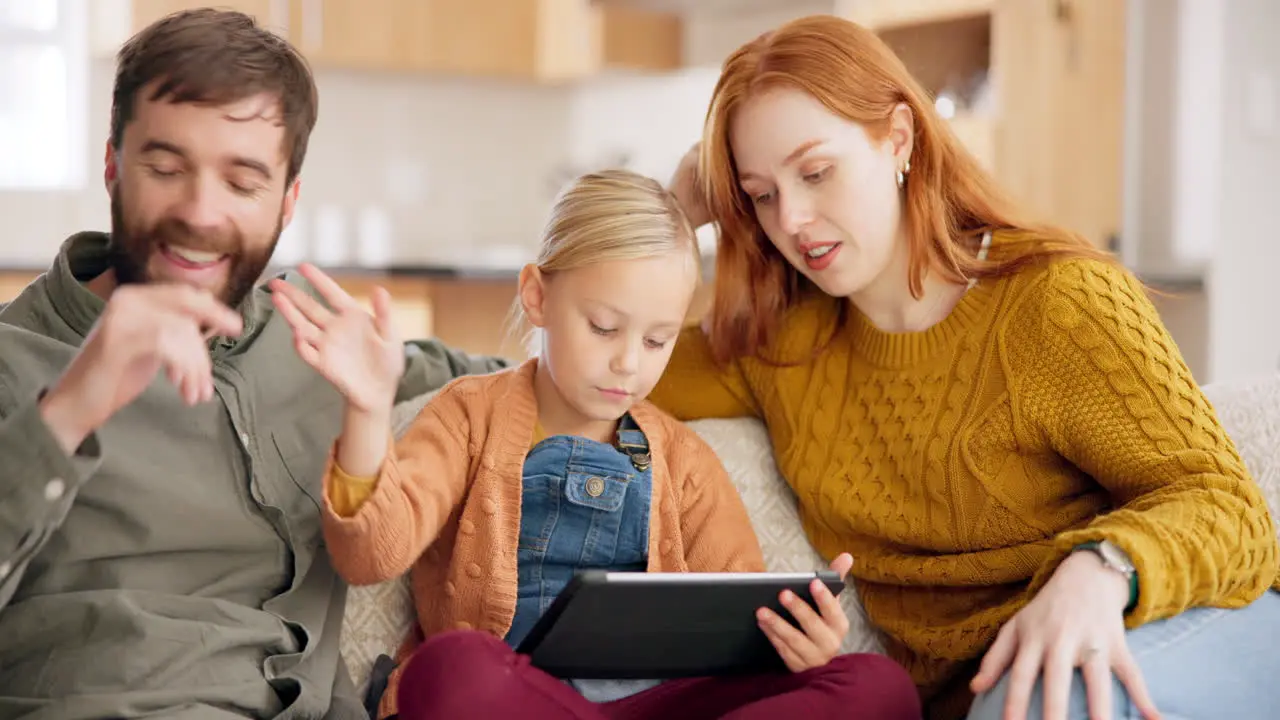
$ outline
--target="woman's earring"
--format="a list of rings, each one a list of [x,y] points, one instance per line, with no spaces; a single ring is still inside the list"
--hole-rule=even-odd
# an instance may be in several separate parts
[[[899,188],[903,188],[905,185],[906,176],[910,169],[910,163],[909,159],[904,164],[904,166],[897,172],[896,177],[897,184]]]

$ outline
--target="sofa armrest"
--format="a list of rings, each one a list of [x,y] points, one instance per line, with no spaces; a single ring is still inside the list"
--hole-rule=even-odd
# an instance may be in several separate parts
[[[1273,518],[1280,521],[1280,373],[1206,385],[1203,390],[1249,471],[1260,487],[1269,505]],[[1278,534],[1280,538],[1280,522],[1276,522]]]
[[[416,614],[407,577],[374,585],[351,587],[348,591],[347,605],[340,644],[342,656],[361,697],[366,692],[373,666],[379,655],[395,656],[399,647],[412,631],[416,623]],[[435,393],[433,392],[407,400],[394,406],[392,417],[393,434],[397,439],[404,434],[425,405]]]

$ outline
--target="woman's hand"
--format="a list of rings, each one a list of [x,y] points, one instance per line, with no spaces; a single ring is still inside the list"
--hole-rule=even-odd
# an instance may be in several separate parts
[[[1137,664],[1127,648],[1123,615],[1129,596],[1128,581],[1121,575],[1105,567],[1093,553],[1076,552],[1064,560],[1035,598],[1003,626],[984,658],[970,688],[976,693],[987,692],[1009,671],[1008,688],[1003,718],[1020,720],[1026,716],[1033,687],[1043,671],[1043,720],[1064,720],[1067,715],[1069,695],[1075,668],[1081,668],[1087,692],[1089,716],[1092,720],[1109,720],[1112,706],[1112,672],[1122,682],[1134,704],[1147,720],[1159,717]]]
[[[810,586],[818,612],[790,591],[783,591],[778,599],[800,625],[800,630],[769,608],[761,608],[756,612],[759,626],[792,672],[799,672],[825,665],[838,654],[842,643],[849,629],[849,621],[837,599],[821,580],[814,579]],[[844,580],[853,563],[852,555],[843,552],[833,560],[830,566]]]
[[[301,358],[334,385],[345,397],[350,408],[365,414],[391,408],[405,366],[404,349],[392,324],[390,298],[383,288],[375,288],[372,300],[374,312],[372,316],[335,282],[314,266],[304,264],[299,270],[333,309],[328,309],[297,287],[275,278],[271,283],[274,304],[293,329],[296,349]]]
[[[698,171],[698,167],[701,142],[696,142],[681,159],[669,185],[669,190],[676,198],[690,223],[695,230],[711,221],[710,212],[705,203]]]

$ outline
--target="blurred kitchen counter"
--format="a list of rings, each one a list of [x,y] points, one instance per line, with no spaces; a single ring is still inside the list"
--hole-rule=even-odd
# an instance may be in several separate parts
[[[368,308],[374,287],[383,286],[392,296],[394,319],[403,338],[436,337],[451,346],[473,353],[498,355],[518,360],[524,357],[519,337],[508,331],[510,310],[516,295],[518,268],[485,267],[475,268],[447,265],[424,264],[390,266],[385,268],[341,267],[325,268],[344,288]],[[7,302],[47,268],[0,265],[0,303]],[[268,278],[278,271],[269,271]]]
[[[511,311],[517,292],[519,265],[494,263],[471,265],[444,263],[395,264],[384,267],[338,266],[322,267],[368,309],[374,287],[383,286],[392,296],[394,319],[401,336],[405,339],[435,337],[451,346],[471,353],[502,356],[517,361],[527,358],[523,343],[524,328],[512,328]],[[47,268],[0,263],[0,304],[9,301]],[[689,316],[691,323],[699,320],[709,309],[712,287],[705,281],[696,294]],[[263,276],[272,277],[284,268],[271,268]],[[714,260],[704,258],[704,267],[710,268]]]

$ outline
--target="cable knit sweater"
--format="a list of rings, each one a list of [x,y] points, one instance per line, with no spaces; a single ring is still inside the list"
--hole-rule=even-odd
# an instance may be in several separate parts
[[[793,309],[767,356],[775,363],[748,358],[718,369],[699,329],[687,330],[652,401],[682,419],[755,415],[766,421],[781,471],[796,492],[807,537],[828,558],[847,550],[857,559],[852,570],[869,618],[888,635],[890,651],[911,670],[927,701],[948,685],[948,696],[971,675],[956,675],[990,646],[999,627],[1027,602],[1071,549],[1086,541],[1109,539],[1132,555],[1141,582],[1138,603],[1126,619],[1131,627],[1202,605],[1243,607],[1276,582],[1280,554],[1266,503],[1140,286],[1125,269],[1097,261],[1070,259],[974,286],[945,320],[922,333],[882,333],[856,310],[825,351],[813,353],[836,325],[835,300],[813,299]]]
[[[367,498],[360,497],[353,515],[335,508],[335,485],[346,480],[331,451],[325,475],[324,537],[335,568],[351,584],[374,584],[409,574],[420,627],[425,637],[449,629],[476,629],[504,638],[513,621],[518,589],[517,564],[524,460],[532,445],[538,415],[533,385],[536,359],[515,368],[454,380],[429,402],[385,460]],[[652,572],[759,572],[765,570],[761,549],[741,499],[715,453],[694,432],[648,403],[640,402],[630,413],[646,436],[653,460],[648,569]],[[395,714],[396,673],[384,694],[379,716]],[[400,652],[402,658],[413,650],[411,643]]]

